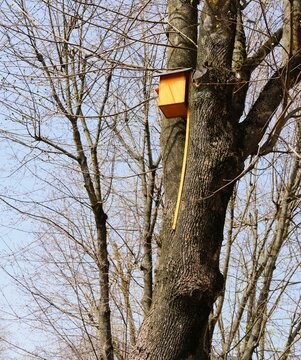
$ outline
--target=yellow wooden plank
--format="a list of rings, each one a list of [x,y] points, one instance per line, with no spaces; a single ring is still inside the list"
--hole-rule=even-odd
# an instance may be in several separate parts
[[[181,200],[183,189],[185,178],[187,164],[187,160],[189,145],[190,124],[190,111],[188,108],[187,115],[186,129],[185,144],[183,158],[182,169],[180,182],[177,200],[174,216],[172,227],[173,230],[177,229],[176,228],[178,219]]]

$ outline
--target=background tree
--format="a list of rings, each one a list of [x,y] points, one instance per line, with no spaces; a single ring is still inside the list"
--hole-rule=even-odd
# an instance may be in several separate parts
[[[134,306],[129,303],[129,293],[132,288],[132,273],[141,267],[144,278],[135,287],[139,297],[143,286],[144,309],[148,309],[152,287],[152,253],[151,240],[154,233],[161,195],[160,184],[155,177],[160,158],[156,144],[151,144],[150,138],[155,139],[158,133],[153,113],[149,111],[152,88],[148,67],[157,60],[155,51],[142,42],[135,49],[135,40],[129,38],[131,32],[141,31],[141,38],[145,37],[144,23],[139,22],[133,26],[132,21],[145,5],[137,2],[120,9],[121,4],[108,11],[107,4],[82,2],[31,2],[17,1],[12,4],[3,3],[4,10],[2,32],[6,47],[3,51],[3,102],[7,110],[3,133],[17,144],[27,147],[28,153],[26,160],[20,160],[20,168],[26,168],[29,160],[40,169],[31,173],[39,187],[30,190],[31,194],[22,199],[17,195],[3,197],[3,202],[26,216],[42,223],[35,236],[35,245],[32,249],[24,248],[24,252],[14,263],[14,269],[9,272],[35,300],[35,320],[39,321],[43,331],[52,332],[60,340],[59,353],[66,347],[75,358],[113,358],[113,346],[120,359],[135,339],[135,324],[133,318],[141,316],[140,307],[137,315],[132,315]],[[142,62],[141,67],[127,63],[129,55],[134,64],[136,56]],[[44,272],[34,270],[37,263],[44,263]],[[104,210],[104,202],[111,210],[110,221]],[[111,327],[111,307],[116,318]],[[55,345],[48,356],[57,356]],[[30,265],[20,271],[22,262]],[[129,90],[133,98],[124,97]],[[138,75],[138,83],[130,70]],[[136,224],[135,217],[143,220]],[[155,24],[150,20],[149,29]]]

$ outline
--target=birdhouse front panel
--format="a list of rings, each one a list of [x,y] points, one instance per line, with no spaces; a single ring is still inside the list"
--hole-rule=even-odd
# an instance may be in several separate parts
[[[161,75],[160,79],[159,90],[159,107],[164,114],[166,118],[179,117],[186,117],[187,113],[187,103],[188,81],[188,76],[187,72],[180,72],[172,74]]]

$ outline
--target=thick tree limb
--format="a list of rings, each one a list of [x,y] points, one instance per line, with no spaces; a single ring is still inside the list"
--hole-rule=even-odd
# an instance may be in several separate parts
[[[243,145],[243,152],[245,157],[256,153],[258,149],[258,145],[265,133],[265,131],[278,107],[282,102],[285,92],[287,91],[301,81],[301,60],[299,56],[293,59],[290,68],[293,70],[289,73],[290,81],[286,81],[288,75],[286,66],[282,68],[273,75],[267,83],[244,121],[241,125],[240,128],[243,133],[244,138]],[[286,83],[287,88],[284,87]]]
[[[256,153],[258,149],[258,145],[265,133],[265,131],[282,100],[287,96],[289,90],[301,81],[301,56],[300,52],[301,46],[301,30],[300,26],[301,12],[301,0],[294,0],[285,5],[289,7],[289,19],[284,19],[290,23],[289,42],[287,52],[290,56],[286,65],[274,73],[263,89],[257,100],[251,109],[246,119],[241,126],[244,137],[243,147],[244,157]],[[274,133],[277,139],[286,121],[283,118],[277,125]],[[263,46],[269,50],[275,44],[271,37]],[[274,34],[276,41],[280,41],[279,37],[281,36],[280,28],[278,35]],[[285,33],[285,42],[288,35],[289,34]],[[258,57],[260,60],[260,51]]]
[[[252,73],[261,62],[273,51],[276,46],[278,46],[282,38],[283,32],[283,30],[284,29],[280,28],[258,49],[254,55],[246,59],[244,66],[246,68]]]

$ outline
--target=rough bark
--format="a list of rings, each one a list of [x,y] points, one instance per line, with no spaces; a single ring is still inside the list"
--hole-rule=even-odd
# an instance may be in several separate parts
[[[195,21],[196,3],[188,1],[169,1],[169,10],[172,30],[179,25],[180,32],[170,33],[169,39],[176,48],[172,50],[169,60],[169,67],[186,67],[196,62],[193,78],[190,88],[191,131],[186,176],[176,231],[171,231],[171,216],[178,187],[182,157],[185,122],[180,119],[163,120],[161,141],[163,157],[165,196],[166,206],[162,232],[162,245],[152,306],[140,330],[137,343],[130,356],[131,360],[161,359],[168,360],[197,359],[205,360],[210,358],[206,337],[208,318],[214,302],[223,287],[223,277],[219,270],[219,258],[223,237],[223,230],[226,211],[233,187],[243,168],[243,163],[248,155],[255,152],[270,119],[282,100],[283,84],[281,76],[270,80],[243,123],[238,123],[244,107],[247,84],[238,100],[234,101],[235,84],[241,83],[241,78],[236,78],[236,72],[247,65],[246,75],[248,81],[252,70],[264,59],[263,55],[249,65],[245,53],[238,69],[237,52],[233,56],[237,31],[241,31],[242,24],[237,25],[239,2],[232,0],[206,0],[202,9],[197,54],[188,47],[192,44],[183,33],[189,29],[187,21]],[[290,74],[289,88],[299,80],[299,61],[296,56],[294,69]],[[281,30],[275,36],[276,42],[280,42]],[[269,53],[274,46],[274,42],[264,53]],[[270,90],[277,97],[271,99]]]
[[[143,324],[135,350],[131,355],[131,359],[185,359],[199,351],[202,359],[208,358],[208,351],[203,347],[200,351],[199,340],[206,332],[208,317],[215,299],[223,286],[223,279],[218,266],[220,249],[223,238],[223,230],[225,214],[232,188],[228,181],[242,169],[242,162],[239,158],[239,145],[236,140],[238,136],[229,116],[229,109],[231,101],[231,67],[234,40],[235,14],[235,7],[231,1],[221,3],[211,2],[207,4],[203,21],[206,25],[202,28],[199,45],[204,51],[198,58],[198,70],[204,74],[203,78],[198,77],[191,87],[190,105],[191,111],[191,131],[186,178],[178,223],[175,233],[171,229],[171,223],[165,221],[162,242],[162,247],[153,304],[150,311]],[[181,157],[175,145],[180,145],[175,136],[172,142],[170,136],[166,137],[163,130],[164,151],[163,155],[166,195],[166,202],[172,204],[179,184],[168,176],[173,175],[176,180],[180,171],[180,166],[175,170],[175,158],[169,159],[170,153],[176,151],[181,164]],[[186,3],[185,8],[195,12],[191,4]],[[169,61],[183,67],[176,58]],[[173,336],[169,336],[172,328]],[[214,58],[220,61],[214,63]]]

